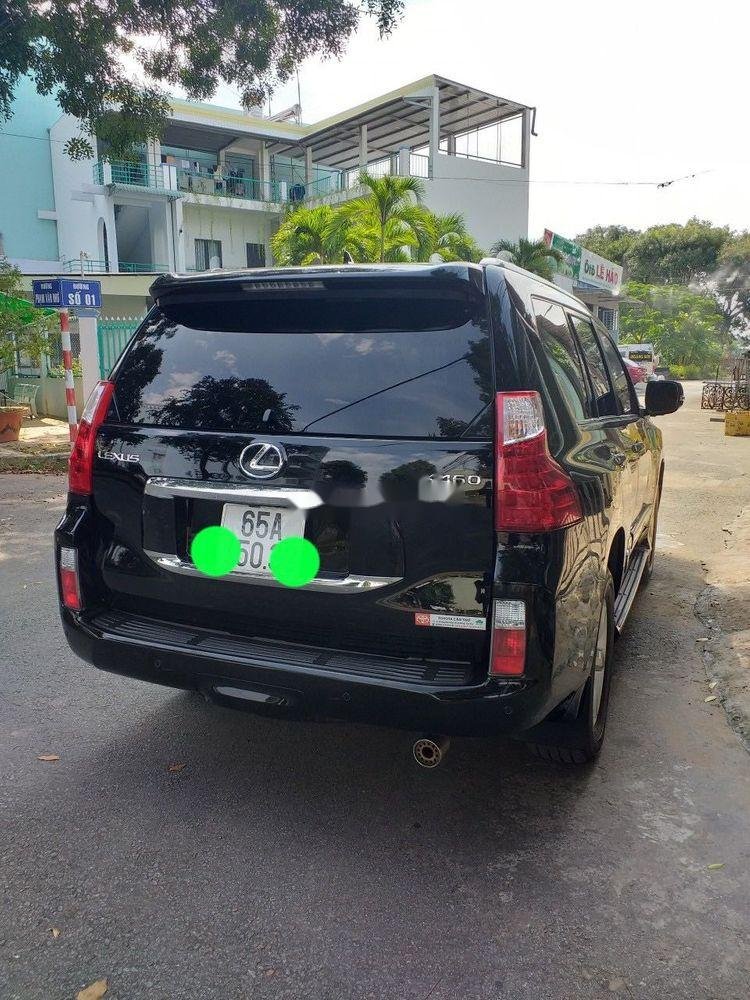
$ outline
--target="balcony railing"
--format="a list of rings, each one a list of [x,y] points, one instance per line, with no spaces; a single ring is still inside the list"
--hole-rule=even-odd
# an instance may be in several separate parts
[[[63,261],[63,273],[81,274],[82,269],[84,274],[103,273],[129,273],[133,274],[146,273],[162,273],[172,270],[167,264],[119,261],[116,268],[104,261],[85,258],[82,263],[79,257]]]
[[[216,173],[200,172],[177,168],[177,189],[185,193],[234,198],[250,201],[277,202],[285,200],[280,186],[277,182],[262,181],[256,178],[228,175],[224,173]]]
[[[409,171],[411,176],[422,178],[429,178],[429,156],[415,153],[410,153],[409,158]]]
[[[94,184],[111,184],[123,187],[169,192],[175,191],[194,194],[236,198],[249,201],[279,202],[287,199],[280,185],[273,182],[261,181],[255,178],[234,176],[217,172],[213,173],[180,168],[173,164],[151,165],[139,162],[101,161],[94,164],[93,173]]]
[[[152,165],[140,162],[112,161],[114,162],[100,161],[94,164],[93,173],[94,182],[100,184],[112,184],[124,187],[158,190],[169,190],[171,186],[169,173],[164,171],[163,165]]]
[[[281,181],[266,181],[251,177],[233,176],[220,169],[214,172],[188,169],[171,164],[150,165],[145,163],[100,161],[93,165],[94,183],[116,185],[133,189],[145,189],[168,193],[179,193],[277,204],[296,203],[349,191],[358,186],[360,167],[345,170],[319,171],[317,176],[306,184],[303,177],[293,171],[291,177]],[[399,159],[396,155],[371,161],[366,169],[375,178],[399,172]],[[429,176],[429,156],[411,152],[408,159],[408,171],[410,175],[425,178]]]

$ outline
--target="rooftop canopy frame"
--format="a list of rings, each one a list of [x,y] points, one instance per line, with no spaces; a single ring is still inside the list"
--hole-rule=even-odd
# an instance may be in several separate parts
[[[344,171],[363,165],[363,146],[368,157],[377,158],[397,154],[401,148],[418,148],[427,146],[436,151],[441,140],[510,119],[530,110],[528,106],[435,75],[434,74],[309,127],[299,138],[280,139],[269,143],[270,154],[297,156],[310,149],[314,162]]]

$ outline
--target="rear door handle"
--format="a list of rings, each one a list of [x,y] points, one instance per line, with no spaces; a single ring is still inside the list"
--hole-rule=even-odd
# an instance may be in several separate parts
[[[627,460],[626,456],[622,452],[616,451],[611,451],[610,454],[611,461],[618,466],[624,466]]]
[[[640,441],[635,441],[632,446],[632,450],[637,454],[642,454],[646,449],[645,445]]]

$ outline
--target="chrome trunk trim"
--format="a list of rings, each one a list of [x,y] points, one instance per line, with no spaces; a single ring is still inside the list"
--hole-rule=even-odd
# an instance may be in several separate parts
[[[164,498],[171,498],[176,496],[219,501],[229,503],[263,503],[276,506],[289,507],[306,510],[321,506],[323,502],[319,495],[313,490],[237,484],[155,477],[147,480],[143,491],[147,495]]]
[[[222,577],[208,577],[194,566],[192,562],[182,559],[177,555],[149,550],[144,550],[144,554],[160,568],[176,574],[202,578],[206,580],[224,581],[277,588],[286,587],[272,577],[261,577],[234,571]],[[350,574],[345,577],[336,578],[316,577],[300,590],[347,594],[360,593],[401,582],[402,577],[379,577]]]

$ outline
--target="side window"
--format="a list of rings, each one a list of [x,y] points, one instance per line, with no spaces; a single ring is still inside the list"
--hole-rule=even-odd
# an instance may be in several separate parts
[[[608,334],[601,332],[599,338],[616,396],[620,405],[621,413],[633,413],[638,411],[633,398],[632,384],[624,366],[619,352]]]
[[[588,320],[574,314],[569,314],[583,352],[593,388],[597,412],[599,416],[611,416],[618,415],[620,411],[612,387],[597,336],[592,323]]]
[[[564,310],[560,305],[533,298],[533,305],[539,334],[556,383],[575,417],[579,420],[585,420],[590,415],[589,391],[585,373],[575,340],[568,325]]]

